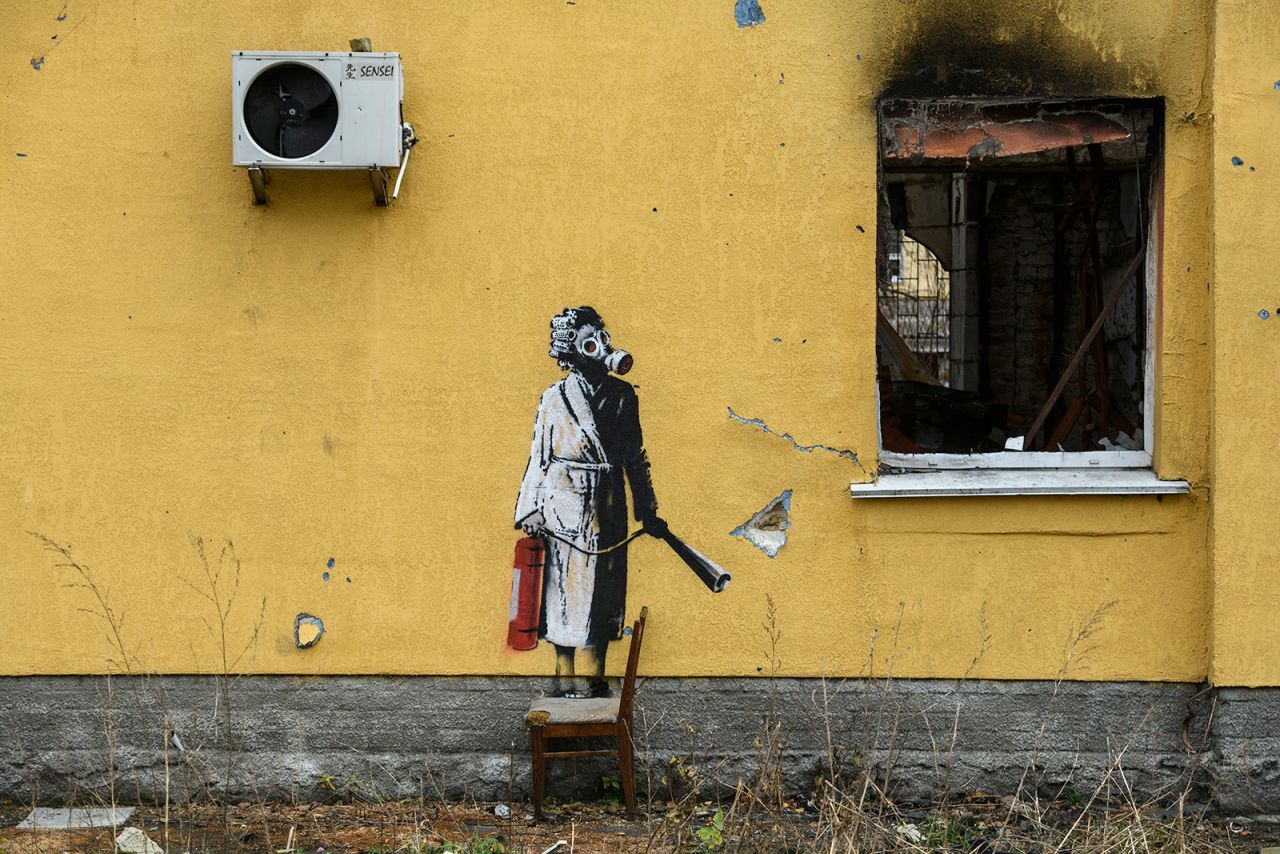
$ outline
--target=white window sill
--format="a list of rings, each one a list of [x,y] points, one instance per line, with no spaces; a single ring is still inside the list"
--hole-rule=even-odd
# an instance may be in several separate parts
[[[904,454],[881,450],[879,457],[880,464],[889,468],[911,471],[924,471],[936,469],[969,470],[986,468],[1075,470],[1101,468],[1113,468],[1135,470],[1151,469],[1152,456],[1148,451],[1068,452],[1024,452],[1018,451],[969,454],[932,453]]]
[[[971,496],[1185,494],[1191,490],[1184,480],[1160,480],[1151,469],[1101,469],[1022,469],[932,470],[881,474],[875,482],[850,484],[853,498],[899,498]]]

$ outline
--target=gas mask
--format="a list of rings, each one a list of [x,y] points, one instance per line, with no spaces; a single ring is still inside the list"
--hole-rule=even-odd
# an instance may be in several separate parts
[[[624,375],[633,367],[634,358],[624,350],[612,348],[609,333],[598,327],[587,325],[578,330],[574,345],[575,351],[585,359],[601,362],[607,370],[618,375]]]

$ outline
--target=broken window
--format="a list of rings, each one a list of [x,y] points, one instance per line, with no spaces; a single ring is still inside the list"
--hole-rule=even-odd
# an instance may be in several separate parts
[[[877,306],[876,343],[882,458],[891,467],[1150,466],[1156,208],[1161,117],[1159,102],[1130,100],[1000,103],[947,100],[895,100],[880,103],[880,185],[877,232]]]

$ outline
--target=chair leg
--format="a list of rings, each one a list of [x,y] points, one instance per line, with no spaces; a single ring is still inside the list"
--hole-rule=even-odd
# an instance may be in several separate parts
[[[534,815],[535,820],[540,820],[542,816],[542,804],[544,795],[546,768],[545,747],[545,740],[542,727],[531,727],[530,731],[532,750],[532,781],[533,791],[532,795]]]
[[[618,727],[618,751],[621,781],[626,808],[626,812],[629,817],[635,817],[636,811],[635,776],[634,763],[634,751],[629,722],[621,721]]]

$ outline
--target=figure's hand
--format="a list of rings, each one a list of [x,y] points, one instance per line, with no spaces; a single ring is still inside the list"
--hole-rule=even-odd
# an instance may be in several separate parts
[[[527,536],[537,536],[545,530],[545,519],[540,511],[535,511],[520,521],[519,526]]]
[[[669,531],[668,525],[666,521],[655,514],[647,517],[642,520],[642,526],[644,531],[651,536],[660,539],[666,536]]]

